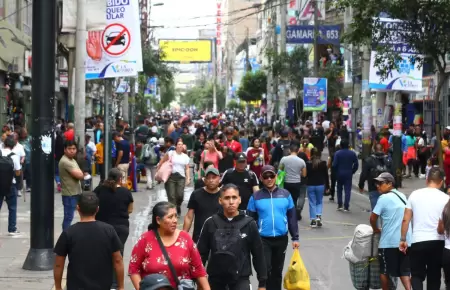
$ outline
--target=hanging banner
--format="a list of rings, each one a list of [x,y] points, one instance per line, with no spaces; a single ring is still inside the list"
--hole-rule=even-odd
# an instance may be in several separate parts
[[[304,84],[303,107],[303,111],[308,112],[316,111],[317,112],[327,112],[327,78],[304,78]]]
[[[106,7],[106,19],[107,27],[102,31],[89,31],[86,43],[87,56],[86,61],[86,80],[93,79],[110,78],[130,76],[136,76],[138,72],[142,72],[142,56],[141,39],[139,23],[139,5],[138,1],[128,0],[108,0]]]
[[[150,98],[155,96],[156,95],[156,91],[157,79],[156,77],[152,77],[147,79],[147,85],[144,91],[144,98]]]

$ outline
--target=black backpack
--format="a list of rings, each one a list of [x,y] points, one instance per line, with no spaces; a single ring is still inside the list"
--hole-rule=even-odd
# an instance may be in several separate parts
[[[241,229],[254,220],[252,218],[247,216],[243,219],[236,223],[227,223],[217,215],[213,215],[212,220],[217,228],[214,234],[214,241],[217,251],[211,254],[208,264],[208,274],[215,279],[222,281],[227,284],[235,282],[240,278],[242,269],[245,263],[246,257],[243,251],[244,246],[243,241],[247,241],[241,235]]]
[[[377,177],[382,173],[386,172],[390,173],[391,163],[392,163],[389,157],[386,156],[382,158],[377,158],[374,156],[372,156],[373,161],[376,166],[371,168],[370,172],[370,176],[371,180],[372,180]]]
[[[290,141],[285,141],[281,143],[282,155],[282,157],[289,156],[291,152],[290,151]]]
[[[6,156],[2,156],[1,150],[0,152],[0,177],[1,175],[0,182],[0,191],[5,192],[9,192],[10,189],[12,185],[12,181],[14,177],[14,163],[11,157],[12,156],[16,154],[12,153],[12,152]]]

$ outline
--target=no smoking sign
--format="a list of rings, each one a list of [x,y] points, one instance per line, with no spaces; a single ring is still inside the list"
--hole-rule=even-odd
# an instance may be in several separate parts
[[[102,46],[104,51],[108,54],[112,56],[120,56],[124,54],[129,48],[131,43],[131,36],[129,30],[123,25],[119,23],[115,23],[108,25],[105,29],[102,34]]]

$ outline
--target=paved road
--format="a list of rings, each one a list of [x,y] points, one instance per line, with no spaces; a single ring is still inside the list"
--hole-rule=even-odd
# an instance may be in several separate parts
[[[304,220],[300,222],[300,251],[311,277],[312,290],[327,289],[353,289],[349,276],[348,263],[341,258],[344,246],[349,242],[356,224],[368,223],[370,205],[367,196],[362,195],[355,191],[352,195],[351,208],[351,213],[336,212],[336,204],[329,202],[327,197],[324,198],[323,229],[311,229],[307,220],[309,210],[307,202],[303,215]],[[21,269],[29,248],[29,238],[30,217],[29,204],[29,197],[25,203],[21,198],[18,205],[18,226],[24,235],[17,237],[7,237],[7,208],[5,204],[0,214],[0,283],[2,289],[15,290],[50,290],[53,286],[53,271],[34,272],[26,271]],[[135,200],[135,209],[130,218],[130,235],[125,248],[125,265],[128,266],[129,259],[131,250],[141,233],[145,231],[150,221],[151,208],[156,202],[166,199],[164,189],[148,191],[142,191],[133,193]],[[63,213],[60,195],[55,193],[55,241],[60,236]],[[412,179],[406,182],[404,192],[408,195],[412,190],[423,186],[424,181]],[[286,270],[292,251],[289,247],[286,256]],[[187,188],[185,196],[185,201],[189,199],[192,188]],[[125,289],[133,289],[128,277]],[[180,219],[180,228],[183,223]],[[184,207],[183,214],[187,211]]]

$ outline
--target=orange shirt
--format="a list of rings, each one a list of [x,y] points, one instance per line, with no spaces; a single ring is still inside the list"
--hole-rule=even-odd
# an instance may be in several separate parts
[[[97,143],[96,146],[97,150],[95,154],[96,158],[98,164],[103,164],[104,162],[104,145],[101,143]]]

